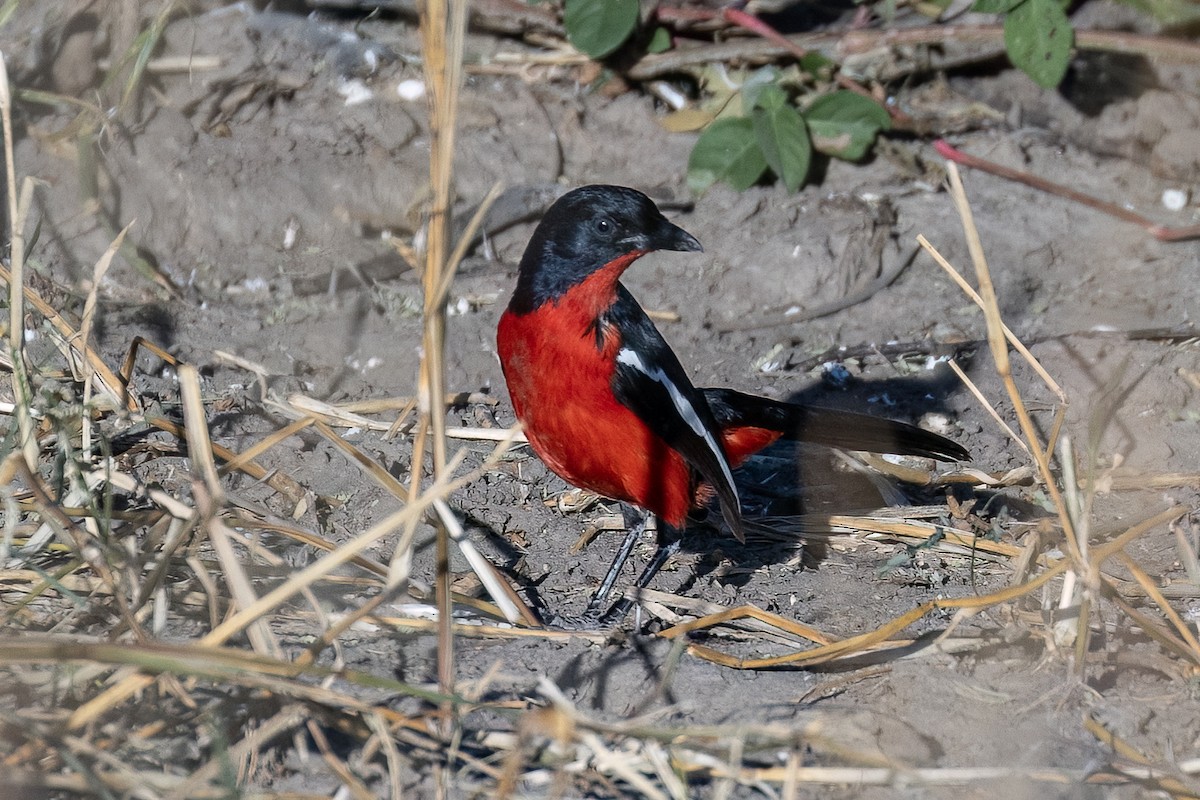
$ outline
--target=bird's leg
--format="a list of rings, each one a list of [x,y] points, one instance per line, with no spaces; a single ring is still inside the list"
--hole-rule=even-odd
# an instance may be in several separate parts
[[[645,589],[667,561],[679,551],[681,543],[683,531],[670,526],[659,520],[658,529],[658,546],[656,552],[635,583],[637,589]],[[631,598],[623,597],[601,616],[599,621],[602,626],[615,624],[625,617],[635,604]]]
[[[622,504],[622,513],[626,530],[626,536],[618,552],[610,566],[600,586],[588,604],[585,614],[589,616],[595,616],[609,595],[633,549],[646,527],[648,519],[647,514],[629,505]]]

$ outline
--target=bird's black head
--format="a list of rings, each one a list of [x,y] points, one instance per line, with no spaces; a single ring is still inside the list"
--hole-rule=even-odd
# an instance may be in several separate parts
[[[639,255],[656,250],[702,251],[701,245],[692,235],[665,219],[652,200],[643,193],[623,186],[591,185],[576,189],[564,195],[551,206],[535,230],[521,260],[518,284],[509,309],[515,313],[527,313],[547,301],[556,299],[595,272],[623,256]]]

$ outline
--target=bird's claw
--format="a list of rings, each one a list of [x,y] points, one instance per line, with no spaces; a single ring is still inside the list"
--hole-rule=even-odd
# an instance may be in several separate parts
[[[570,631],[580,631],[609,629],[618,626],[625,618],[634,605],[632,599],[622,598],[606,611],[597,606],[590,605],[582,614],[551,614],[546,617],[546,623],[547,627]]]

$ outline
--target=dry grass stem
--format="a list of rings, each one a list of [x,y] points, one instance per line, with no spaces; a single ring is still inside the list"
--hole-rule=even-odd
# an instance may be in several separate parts
[[[916,239],[920,245],[953,280],[956,284],[981,310],[985,309],[984,300],[979,294],[924,236],[919,234]],[[1058,397],[1060,402],[1065,404],[1067,400],[1065,393],[1036,358],[1010,329],[1002,323],[1002,330],[1005,337],[1030,365],[1044,382]]]
[[[961,220],[980,287],[979,294],[983,301],[989,344],[997,370],[1007,390],[1027,445],[1035,460],[1047,492],[1057,510],[1069,551],[1081,570],[1083,565],[1072,523],[1050,466],[1048,454],[1039,441],[1037,433],[1020,392],[1013,378],[998,301],[982,246],[956,165],[948,162],[947,169],[952,198]]]
[[[124,389],[126,381],[122,381],[94,352],[85,352],[80,348],[77,353],[81,359],[85,360],[106,393],[110,394],[116,407],[124,406],[130,411],[135,413],[140,410],[132,396]],[[73,327],[48,303],[35,291],[29,287],[24,287],[23,298],[53,326],[54,330],[71,344],[71,348],[78,348],[78,331]],[[11,287],[15,285],[13,273],[0,263],[0,280],[4,281]]]
[[[9,262],[12,274],[5,273],[9,291],[9,348],[8,357],[13,376],[14,409],[19,437],[18,444],[29,469],[36,469],[38,449],[34,433],[34,423],[31,413],[32,399],[25,353],[24,290],[24,235],[25,217],[32,195],[33,181],[27,177],[23,183],[20,200],[17,192],[16,167],[13,149],[12,102],[4,53],[0,50],[0,125],[3,135],[5,173],[6,177],[7,219],[9,223]]]
[[[891,637],[926,615],[937,610],[982,609],[1029,596],[1052,579],[1066,573],[1075,562],[1068,557],[1055,562],[1038,575],[1019,585],[972,597],[931,600],[869,632],[802,651],[776,656],[749,658],[730,656],[705,645],[693,644],[689,646],[689,652],[718,664],[739,669],[756,669],[823,664],[834,660],[851,658],[869,651],[908,646],[909,640],[891,641]],[[793,630],[791,621],[750,606],[746,606],[672,627],[660,634],[667,638],[674,638],[748,616],[767,621],[783,630]],[[1091,558],[1097,568],[1108,559],[1115,556],[1132,540],[1159,526],[1168,524],[1188,512],[1184,506],[1174,506],[1130,528],[1112,540],[1095,548]]]
[[[291,576],[280,586],[234,614],[199,640],[201,645],[211,647],[221,644],[303,590],[362,553],[366,549],[405,524],[432,504],[436,497],[452,492],[476,476],[470,475],[453,481],[439,480],[415,502],[392,514],[321,559]],[[80,706],[71,715],[67,723],[71,729],[82,727],[149,684],[152,679],[143,675],[134,675],[126,678]],[[460,459],[456,458],[447,468],[448,475]]]
[[[976,385],[953,359],[947,363],[955,374],[992,418],[1010,438],[1028,454],[1030,454],[1029,448],[1022,439],[1003,419],[992,403],[986,398]]]
[[[505,619],[511,624],[521,623],[532,626],[540,625],[537,617],[520,598],[467,536],[456,516],[443,499],[434,501],[433,507],[450,537],[455,543],[501,611]]]

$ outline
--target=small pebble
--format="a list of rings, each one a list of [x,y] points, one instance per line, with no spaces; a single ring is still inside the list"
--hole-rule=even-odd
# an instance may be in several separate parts
[[[354,79],[345,82],[339,87],[338,91],[345,99],[344,104],[347,106],[359,105],[368,101],[373,97],[373,92],[360,80]]]
[[[418,79],[407,79],[399,83],[397,87],[397,93],[401,99],[411,102],[422,98],[425,93],[425,85],[423,81]]]
[[[1175,212],[1183,210],[1189,202],[1189,191],[1182,189],[1168,189],[1163,191],[1161,200],[1162,204],[1167,210]]]

